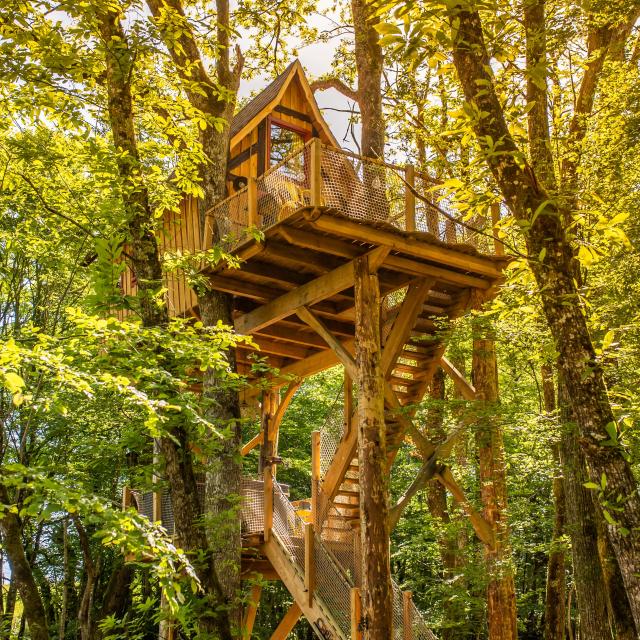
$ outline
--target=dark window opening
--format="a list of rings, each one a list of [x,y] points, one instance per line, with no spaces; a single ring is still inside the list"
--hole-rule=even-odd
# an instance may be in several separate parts
[[[295,152],[301,151],[305,143],[305,136],[300,132],[282,125],[272,122],[270,134],[270,166],[274,166]],[[305,176],[305,170],[304,153],[300,154],[289,160],[283,168],[284,172],[291,178],[296,180],[303,181]]]

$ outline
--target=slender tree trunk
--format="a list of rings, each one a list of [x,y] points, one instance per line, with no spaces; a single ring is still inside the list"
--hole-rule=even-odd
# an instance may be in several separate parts
[[[502,429],[499,423],[497,413],[498,391],[497,364],[493,332],[487,320],[479,317],[474,321],[473,342],[472,377],[477,396],[477,413],[476,432],[476,442],[478,451],[481,498],[483,505],[483,516],[493,529],[495,540],[494,547],[485,546],[485,558],[488,578],[487,595],[489,640],[517,640],[516,598],[507,517],[507,496],[505,458]]]
[[[553,444],[554,460],[558,468],[553,477],[554,519],[554,527],[548,557],[544,619],[545,621],[544,636],[545,640],[564,640],[565,636],[566,571],[565,562],[566,549],[562,539],[566,531],[566,511],[564,485],[563,477],[559,475],[560,459],[559,445]],[[544,400],[544,409],[548,419],[552,421],[556,409],[555,392],[552,367],[548,365],[542,365],[542,380]]]
[[[66,518],[64,518],[62,524],[63,566],[62,588],[61,601],[61,606],[58,625],[59,627],[58,632],[59,640],[63,640],[65,636],[66,626],[68,593],[69,565],[68,536],[68,522]]]
[[[458,562],[458,544],[457,533],[453,535],[449,527],[451,520],[448,508],[446,489],[440,482],[431,482],[428,487],[427,500],[430,513],[433,518],[440,522],[439,543],[441,561],[443,566],[443,581],[447,584],[451,585],[459,579]],[[437,441],[443,440],[446,436],[443,428],[445,389],[445,374],[439,367],[433,376],[430,388],[430,398],[435,404],[429,410],[427,420],[429,432]],[[459,637],[459,631],[464,619],[464,611],[459,600],[455,598],[446,597],[443,606],[444,616],[442,634],[442,640],[454,640]]]
[[[361,514],[362,576],[363,617],[366,625],[365,639],[370,640],[388,640],[393,637],[392,622],[392,612],[393,598],[390,571],[388,481],[384,411],[383,377],[380,359],[380,294],[377,274],[371,272],[367,256],[356,260],[355,270],[356,358],[358,373],[359,477]]]
[[[15,609],[17,594],[17,582],[14,575],[12,574],[9,585],[9,588],[7,592],[6,602],[2,618],[2,627],[0,637],[3,640],[9,639],[12,627]]]
[[[608,480],[603,498],[618,508],[612,515],[617,523],[608,525],[607,529],[621,572],[637,629],[640,629],[640,579],[636,570],[640,563],[640,498],[629,462],[620,448],[602,445],[610,438],[606,427],[615,422],[602,374],[594,349],[574,278],[573,251],[564,231],[561,213],[537,180],[530,166],[518,159],[522,157],[508,130],[503,111],[494,87],[479,14],[459,4],[449,9],[453,35],[453,53],[454,63],[468,103],[474,103],[480,115],[474,121],[474,130],[482,146],[489,140],[499,143],[501,153],[486,153],[486,160],[511,210],[517,219],[527,223],[526,240],[530,264],[538,285],[545,315],[554,338],[559,355],[558,364],[578,425],[579,441],[587,463],[590,481],[599,484],[603,475]]]

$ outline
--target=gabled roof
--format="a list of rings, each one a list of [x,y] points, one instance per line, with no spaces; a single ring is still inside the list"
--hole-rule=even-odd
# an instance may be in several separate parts
[[[315,123],[335,146],[339,146],[328,125],[325,121],[317,104],[301,64],[298,60],[295,60],[263,90],[259,93],[234,116],[230,129],[232,148],[278,105],[291,82],[297,77],[303,92],[312,110]]]

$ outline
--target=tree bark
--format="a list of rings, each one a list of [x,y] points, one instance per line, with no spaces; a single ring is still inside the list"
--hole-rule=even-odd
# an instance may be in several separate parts
[[[525,226],[529,263],[537,282],[546,318],[554,338],[559,355],[558,365],[568,393],[579,429],[580,444],[587,462],[590,480],[599,484],[603,475],[608,480],[603,499],[616,507],[612,514],[617,524],[606,526],[621,571],[637,629],[640,628],[640,580],[636,572],[640,563],[640,499],[630,466],[620,448],[602,445],[610,438],[605,427],[615,423],[600,366],[597,360],[573,275],[573,251],[564,231],[561,213],[542,186],[510,136],[502,109],[494,87],[479,14],[458,4],[450,12],[450,21],[453,31],[453,59],[463,89],[466,101],[477,110],[473,126],[489,167],[511,211]],[[485,146],[488,140],[499,147],[501,153],[488,153]]]
[[[478,450],[480,487],[484,518],[494,531],[494,547],[485,545],[485,559],[488,577],[487,596],[489,640],[517,640],[517,620],[515,590],[507,517],[507,495],[505,457],[502,430],[497,417],[498,390],[497,365],[493,332],[488,320],[479,317],[474,320],[473,338],[472,378],[476,391],[476,445]]]
[[[591,492],[583,486],[587,476],[580,453],[578,441],[575,435],[575,426],[564,388],[560,379],[559,384],[559,404],[563,429],[561,440],[561,458],[565,488],[567,515],[567,529],[572,541],[573,572],[576,590],[576,601],[579,618],[580,640],[593,640],[611,637],[611,631],[609,626],[603,577],[598,554],[598,534]]]
[[[566,532],[566,512],[564,482],[563,477],[559,475],[560,467],[560,454],[558,444],[553,445],[554,460],[558,468],[554,475],[552,489],[554,504],[554,524],[548,557],[546,587],[544,622],[544,640],[564,640],[566,613],[565,609],[566,597],[566,588],[565,545],[562,539]],[[542,368],[542,381],[544,401],[544,410],[548,419],[552,421],[556,409],[555,392],[552,367],[545,364]]]
[[[383,66],[383,53],[379,41],[379,35],[375,28],[379,21],[375,14],[375,8],[369,0],[351,0],[355,37],[355,54],[358,79],[358,102],[361,114],[361,147],[360,151],[363,156],[384,159],[385,130],[382,106],[382,95],[381,86]]]
[[[22,527],[19,516],[6,510],[0,519],[0,529],[2,530],[4,546],[11,570],[12,582],[15,581],[16,587],[23,605],[24,614],[32,640],[45,640],[49,638],[47,617],[44,605],[22,542]],[[0,483],[0,502],[5,505],[12,504],[5,486]]]
[[[367,640],[388,640],[393,637],[392,616],[393,595],[391,581],[388,512],[388,499],[389,493],[386,448],[386,431],[384,417],[384,381],[380,359],[380,294],[377,274],[371,272],[367,256],[355,260],[356,359],[358,374],[358,446],[361,519],[362,577],[363,616],[365,623]]]

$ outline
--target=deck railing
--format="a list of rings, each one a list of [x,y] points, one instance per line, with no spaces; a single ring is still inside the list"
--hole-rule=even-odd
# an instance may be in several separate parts
[[[499,209],[494,207],[484,216],[466,216],[453,208],[444,193],[433,180],[416,172],[412,166],[400,166],[361,156],[322,144],[319,139],[312,139],[305,146],[265,172],[261,177],[248,179],[248,185],[209,210],[205,216],[204,243],[207,247],[213,237],[225,238],[231,247],[242,244],[254,228],[265,231],[303,207],[316,206],[329,207],[354,220],[374,224],[387,224],[403,231],[428,232],[443,242],[469,244],[486,253],[501,253],[502,246],[495,235],[495,226],[499,219]]]

